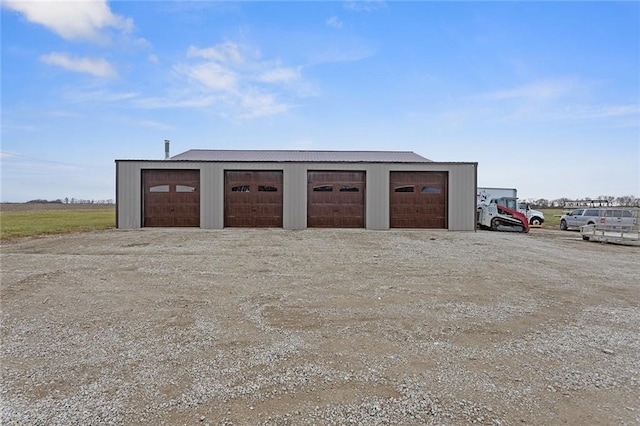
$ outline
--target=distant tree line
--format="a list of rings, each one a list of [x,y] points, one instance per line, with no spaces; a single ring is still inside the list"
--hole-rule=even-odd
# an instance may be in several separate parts
[[[95,199],[82,199],[70,198],[66,197],[64,200],[60,199],[52,200],[40,199],[36,199],[28,201],[26,203],[39,204],[114,204],[114,199],[93,200]]]
[[[538,199],[528,199],[524,201],[528,202],[533,208],[543,209],[548,208],[561,208],[568,205],[578,205],[582,204],[587,205],[594,202],[601,202],[606,205],[613,206],[640,207],[640,198],[632,195],[622,196],[617,197],[611,196],[604,196],[602,195],[595,198],[588,198],[576,199],[562,198],[551,200],[542,198]]]
[[[640,198],[631,195],[615,197],[613,196],[601,196],[596,198],[570,199],[565,197],[552,200],[542,198],[538,199],[525,199],[524,201],[528,202],[532,208],[542,209],[555,208],[561,208],[571,204],[583,204],[587,205],[593,201],[603,202],[611,206],[640,207]],[[99,200],[89,199],[79,199],[66,197],[64,200],[60,199],[53,200],[39,199],[30,200],[26,203],[49,204],[114,204],[114,199],[108,199]]]

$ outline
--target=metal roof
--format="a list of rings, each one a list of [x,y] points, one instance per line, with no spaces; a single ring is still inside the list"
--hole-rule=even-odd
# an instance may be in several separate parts
[[[432,161],[410,151],[309,151],[287,150],[223,150],[193,149],[171,157],[171,160],[196,161],[241,162],[341,162],[350,163],[354,162],[373,163],[426,163]]]

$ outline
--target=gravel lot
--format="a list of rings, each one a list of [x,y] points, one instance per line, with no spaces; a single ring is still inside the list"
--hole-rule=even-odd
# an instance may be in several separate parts
[[[2,244],[2,273],[1,424],[110,424],[317,425],[530,424],[640,424],[640,248],[583,242],[578,233],[535,229],[528,235],[488,232],[324,230],[231,229],[210,231],[194,229],[146,229],[131,231],[118,230],[19,240]]]

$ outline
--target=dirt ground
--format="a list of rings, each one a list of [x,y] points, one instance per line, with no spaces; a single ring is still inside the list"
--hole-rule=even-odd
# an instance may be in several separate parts
[[[298,232],[273,229],[144,229],[131,231],[117,230],[17,240],[1,246],[1,421],[3,425],[106,424],[312,425],[533,424],[640,424],[640,248],[582,242],[579,233],[534,229],[528,234],[405,230],[385,231],[311,229]]]

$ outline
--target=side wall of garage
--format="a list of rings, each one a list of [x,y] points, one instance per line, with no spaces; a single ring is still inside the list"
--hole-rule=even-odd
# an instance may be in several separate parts
[[[200,212],[200,227],[204,229],[222,229],[224,225],[224,170],[283,170],[283,229],[305,229],[307,218],[307,171],[320,170],[334,171],[347,170],[364,171],[366,180],[365,207],[366,228],[373,230],[389,230],[389,178],[391,171],[448,171],[448,230],[470,231],[475,229],[475,221],[477,174],[477,163],[262,163],[232,163],[177,161],[116,160],[116,181],[117,227],[121,229],[134,229],[142,227],[142,169],[200,169],[201,189]]]

